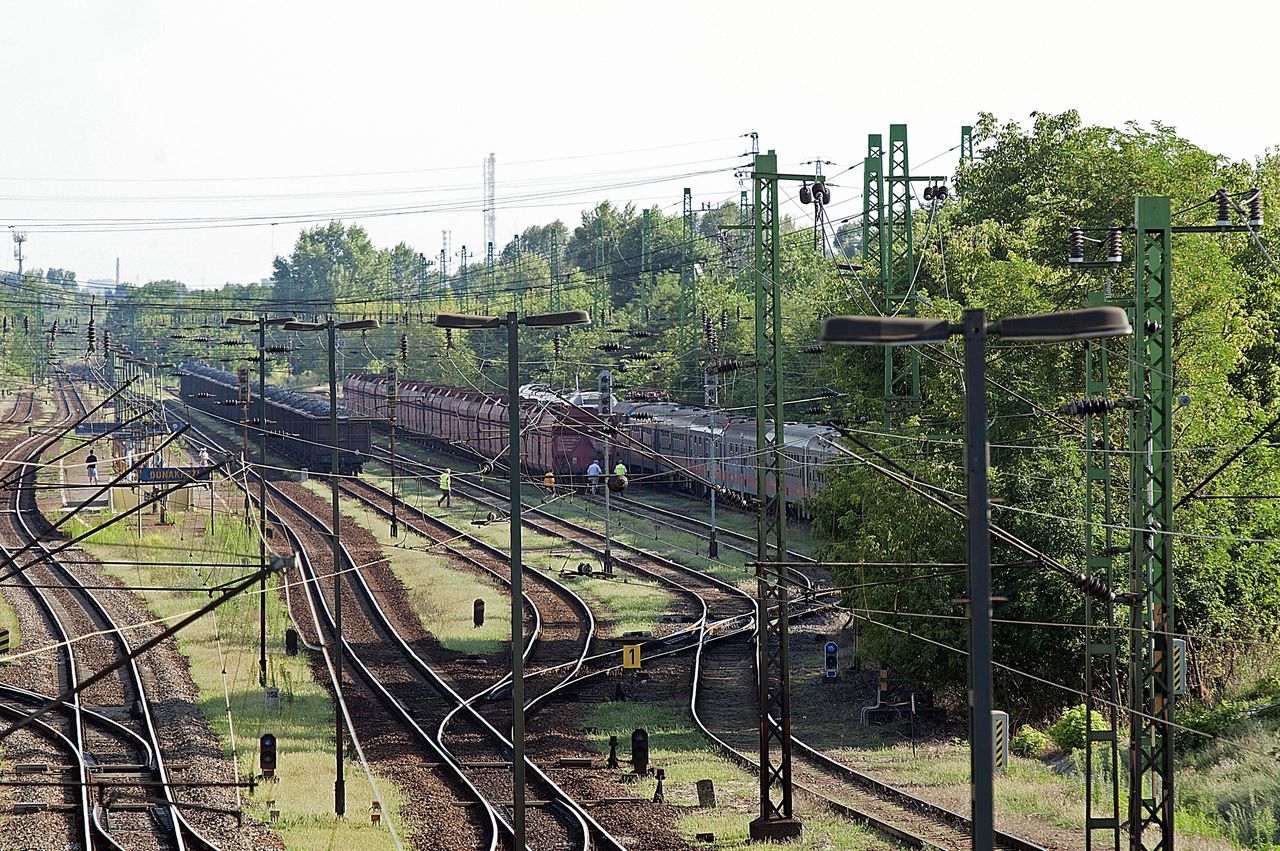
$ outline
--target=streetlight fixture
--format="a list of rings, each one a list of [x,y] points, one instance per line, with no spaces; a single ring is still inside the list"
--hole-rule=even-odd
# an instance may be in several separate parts
[[[1133,333],[1126,312],[1117,306],[1103,306],[1070,311],[1008,318],[987,323],[984,309],[967,309],[958,325],[943,319],[872,316],[834,316],[824,321],[820,337],[821,343],[894,346],[939,343],[958,333],[964,338],[966,510],[970,623],[969,636],[969,667],[972,800],[971,804],[972,844],[975,851],[991,851],[994,843],[992,693],[993,686],[990,539],[989,460],[987,425],[985,349],[987,335],[997,335],[1006,341],[1040,343],[1123,336]]]
[[[331,487],[332,523],[331,530],[335,607],[334,617],[335,633],[335,761],[336,768],[335,787],[335,813],[340,817],[345,816],[345,784],[343,754],[344,739],[342,713],[340,707],[342,691],[343,625],[342,618],[340,560],[339,463],[337,386],[336,377],[336,331],[341,330],[364,330],[378,327],[377,320],[354,320],[340,323],[328,318],[325,322],[284,321],[283,328],[287,331],[311,332],[325,330],[328,334],[328,362],[330,401]]]
[[[503,317],[462,314],[438,314],[434,323],[437,327],[470,330],[506,326],[508,354],[508,391],[510,512],[511,624],[513,787],[513,849],[526,848],[523,656],[524,648],[522,592],[521,535],[521,486],[519,391],[519,324],[537,328],[558,327],[591,323],[588,311],[574,310],[561,312],[527,315],[520,319],[513,310]]]
[[[260,686],[265,688],[267,681],[266,638],[266,588],[267,574],[265,569],[267,565],[266,540],[266,480],[267,424],[265,390],[266,379],[265,338],[266,326],[280,326],[296,321],[294,317],[267,318],[265,314],[260,314],[257,318],[245,317],[227,317],[223,324],[228,327],[257,325],[259,333],[258,352],[259,376],[259,498],[259,536],[260,568],[264,569],[260,586],[259,639],[260,646],[259,671]],[[246,406],[245,416],[248,420],[248,410]]]

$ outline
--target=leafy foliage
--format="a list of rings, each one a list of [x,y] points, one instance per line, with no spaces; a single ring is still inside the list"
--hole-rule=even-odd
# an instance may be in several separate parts
[[[1035,759],[1041,757],[1048,749],[1050,739],[1046,734],[1029,724],[1023,724],[1012,738],[1010,742],[1010,748],[1012,752],[1023,757]]]
[[[1096,712],[1088,713],[1085,706],[1081,704],[1064,710],[1059,719],[1046,731],[1047,737],[1065,753],[1084,748],[1087,740],[1087,722],[1095,730],[1105,729],[1107,725],[1105,719]]]

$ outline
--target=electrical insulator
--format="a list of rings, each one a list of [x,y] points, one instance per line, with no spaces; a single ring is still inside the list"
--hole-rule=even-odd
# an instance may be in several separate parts
[[[1231,204],[1230,197],[1226,188],[1219,188],[1214,195],[1217,206],[1217,219],[1215,223],[1219,227],[1231,226],[1231,216],[1230,218]]]
[[[1101,580],[1082,574],[1072,574],[1070,582],[1088,596],[1104,602],[1115,602],[1117,594]]]
[[[1070,263],[1082,263],[1084,260],[1084,240],[1083,229],[1076,227],[1072,227],[1069,233],[1069,255],[1068,259]]]
[[[29,318],[24,315],[23,320],[24,333],[29,333]]]
[[[553,338],[553,349],[555,357],[559,359],[562,353],[562,339],[559,333],[556,333]]]
[[[631,336],[635,338],[641,339],[650,338],[654,336],[653,332],[645,331],[634,331],[636,332],[631,332]]]
[[[609,342],[596,347],[598,350],[608,352],[613,352],[621,350],[622,346],[620,344],[613,342]]]
[[[821,354],[824,352],[824,348],[820,345],[813,345],[809,346],[801,347],[801,353],[806,354]]]
[[[87,351],[91,353],[95,351],[95,337],[94,320],[91,318],[88,323],[87,330]]]
[[[1248,226],[1255,228],[1260,228],[1263,224],[1263,209],[1261,193],[1259,188],[1254,187],[1249,190],[1251,194],[1247,203],[1248,217]]]
[[[802,184],[799,194],[800,202],[806,205],[813,203],[813,194],[807,182]]]
[[[1113,227],[1109,229],[1107,239],[1107,263],[1119,264],[1122,260],[1123,229],[1119,227]]]
[[[400,338],[400,358],[402,365],[407,365],[408,353],[408,345],[407,334],[402,334]]]
[[[1077,416],[1101,414],[1113,410],[1117,404],[1114,400],[1103,397],[1085,397],[1080,399],[1071,400],[1060,405],[1059,412],[1064,414]]]
[[[449,327],[445,327],[445,346],[448,351],[454,348],[453,337],[453,329]]]
[[[728,310],[722,310],[720,317],[720,331],[721,337],[727,336],[728,328]]]
[[[111,345],[110,338],[110,334],[109,330],[104,330],[103,335],[103,346],[104,350],[109,350]]]

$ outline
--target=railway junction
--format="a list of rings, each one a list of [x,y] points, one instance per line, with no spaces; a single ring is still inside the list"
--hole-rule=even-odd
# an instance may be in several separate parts
[[[1276,378],[1275,155],[1249,164],[1188,155],[1189,142],[1125,130],[1107,136],[1066,114],[1025,129],[982,121],[957,128],[959,144],[912,167],[905,123],[867,135],[847,169],[820,159],[797,165],[744,133],[721,195],[697,210],[688,188],[666,207],[595,207],[572,234],[560,221],[460,259],[375,247],[361,227],[337,221],[305,230],[262,288],[120,287],[83,299],[21,273],[0,292],[0,807],[2,849],[672,849],[725,848],[1159,851],[1280,847],[1280,674],[1274,652],[1280,607]],[[1010,175],[1056,183],[1009,205]],[[327,239],[333,267],[305,278]],[[1108,181],[1080,178],[1103,158]]]

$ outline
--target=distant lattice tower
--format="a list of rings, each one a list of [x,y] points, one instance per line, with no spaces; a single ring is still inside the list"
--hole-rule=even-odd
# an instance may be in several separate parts
[[[484,164],[484,218],[485,240],[486,244],[493,244],[496,240],[495,187],[496,158],[494,153],[490,153]]]

